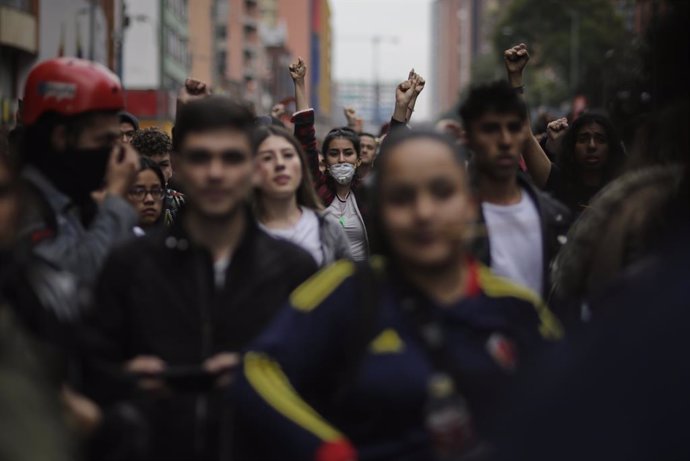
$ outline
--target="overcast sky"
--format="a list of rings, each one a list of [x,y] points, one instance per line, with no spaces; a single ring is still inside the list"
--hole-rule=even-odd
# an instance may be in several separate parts
[[[385,37],[379,46],[378,71],[381,81],[400,81],[407,77],[410,68],[414,67],[417,72],[426,78],[429,74],[430,66],[430,6],[433,0],[330,0],[332,9],[332,20],[334,39],[333,69],[335,81],[356,79],[374,81],[374,57],[371,37],[377,35]],[[415,117],[418,121],[427,118],[430,111],[428,87],[417,102]]]

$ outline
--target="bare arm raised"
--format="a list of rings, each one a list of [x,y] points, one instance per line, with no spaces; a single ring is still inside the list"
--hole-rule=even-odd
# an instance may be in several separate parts
[[[551,172],[551,162],[532,133],[529,117],[525,129],[530,132],[524,147],[523,154],[527,168],[535,183],[539,188],[544,188]],[[523,84],[523,73],[528,61],[530,57],[526,45],[522,43],[509,49],[504,52],[504,62],[506,69],[509,82],[514,88],[522,94],[524,89]]]

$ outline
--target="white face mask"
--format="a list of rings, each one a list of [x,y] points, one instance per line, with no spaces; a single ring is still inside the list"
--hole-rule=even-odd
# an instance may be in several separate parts
[[[355,166],[350,163],[337,163],[329,167],[329,173],[339,184],[344,185],[349,184],[352,180],[355,174]]]

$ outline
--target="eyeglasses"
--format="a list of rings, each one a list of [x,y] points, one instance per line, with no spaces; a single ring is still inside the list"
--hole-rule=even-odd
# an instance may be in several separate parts
[[[141,187],[136,187],[138,188],[133,188],[128,191],[129,196],[138,200],[144,200],[149,193],[154,200],[161,200],[165,195],[165,190],[161,188],[156,188],[148,189]]]

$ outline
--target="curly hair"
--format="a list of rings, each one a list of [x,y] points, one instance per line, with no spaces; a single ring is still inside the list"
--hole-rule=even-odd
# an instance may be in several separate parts
[[[163,155],[171,153],[172,149],[172,140],[168,134],[156,127],[135,131],[130,144],[142,155],[148,157],[158,155]]]

